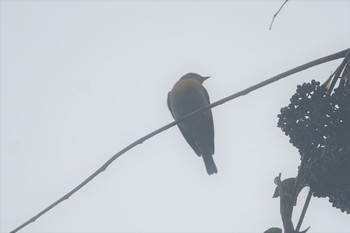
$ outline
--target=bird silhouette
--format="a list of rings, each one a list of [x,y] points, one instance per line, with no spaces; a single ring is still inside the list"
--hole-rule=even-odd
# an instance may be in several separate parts
[[[182,122],[178,123],[178,126],[182,134],[188,143],[198,156],[203,158],[207,172],[210,175],[218,172],[213,158],[214,150],[214,130],[213,119],[211,109],[207,109],[207,110],[189,117]],[[177,120],[205,106],[210,104],[209,96],[202,83],[211,76],[203,77],[195,73],[189,73],[181,77],[168,94],[168,100],[167,98],[168,107],[174,119]]]

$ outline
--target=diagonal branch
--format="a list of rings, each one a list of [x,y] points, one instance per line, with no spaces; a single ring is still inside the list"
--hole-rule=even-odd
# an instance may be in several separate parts
[[[334,76],[333,80],[332,81],[328,90],[328,93],[331,93],[336,83],[340,78],[341,74],[344,69],[345,66],[349,63],[350,59],[350,50],[346,53],[345,57],[342,62],[338,67],[334,73],[331,77]]]
[[[296,232],[299,232],[304,218],[308,207],[312,196],[312,192],[311,187],[310,189],[307,196],[306,200],[303,207],[302,212],[299,219],[298,224],[297,222]]]
[[[253,91],[272,83],[277,81],[288,76],[312,67],[318,65],[334,60],[344,57],[350,49],[346,49],[337,53],[320,58],[297,67],[275,76],[257,84],[236,93],[211,104],[207,106],[197,110],[178,120],[170,123],[142,137],[129,145],[117,153],[113,156],[92,174],[81,183],[62,197],[40,212],[10,232],[14,233],[20,230],[29,224],[35,221],[39,218],[44,214],[65,200],[66,200],[92,180],[98,175],[107,169],[110,164],[120,156],[136,146],[142,143],[148,139],[172,127],[178,123],[193,115],[203,111],[210,108],[213,108],[226,102],[247,94]]]
[[[326,56],[315,60],[304,64],[289,70],[273,77],[263,81],[246,89],[245,89],[227,97],[220,100],[206,107],[207,108],[212,108],[243,95],[245,95],[255,90],[260,88],[277,81],[291,75],[302,71],[312,67],[318,65],[338,59],[345,57],[345,56],[350,49],[346,49],[337,53]]]
[[[270,31],[272,29],[272,25],[273,25],[275,19],[280,12],[284,6],[288,1],[289,0],[285,0],[285,1],[281,6],[279,9],[274,15],[271,22],[269,29]]]

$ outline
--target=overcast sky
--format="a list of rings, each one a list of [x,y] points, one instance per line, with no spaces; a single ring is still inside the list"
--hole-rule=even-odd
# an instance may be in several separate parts
[[[214,1],[1,1],[1,233],[12,230],[71,190],[118,151],[142,136],[172,121],[166,103],[167,93],[181,76],[189,72],[213,76],[204,83],[213,102],[282,72],[317,58],[343,50],[350,46],[350,1],[289,1],[276,19],[272,31],[268,30],[272,17],[284,1]],[[288,105],[297,85],[315,79],[323,82],[339,64],[337,60],[294,75],[213,109],[216,151],[214,156],[219,174],[207,176],[202,159],[197,157],[175,126],[136,147],[119,158],[103,173],[76,194],[22,230],[22,232],[261,232],[273,226],[282,227],[278,199],[271,199],[275,188],[273,180],[281,172],[283,178],[296,176],[300,155],[276,125],[280,108]],[[350,232],[350,216],[331,206],[327,199],[313,198],[301,229],[311,226],[310,232]],[[307,194],[306,189],[301,192],[294,214],[295,225]]]

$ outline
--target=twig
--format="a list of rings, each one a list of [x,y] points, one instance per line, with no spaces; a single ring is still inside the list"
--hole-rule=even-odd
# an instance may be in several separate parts
[[[131,149],[139,144],[141,144],[146,140],[160,133],[182,121],[191,116],[198,113],[210,108],[213,108],[224,103],[228,101],[247,94],[255,90],[277,81],[285,77],[312,67],[318,65],[334,60],[344,57],[350,49],[346,49],[337,53],[323,57],[300,66],[275,76],[262,82],[222,99],[207,106],[191,113],[181,119],[168,124],[156,130],[137,140],[126,147],[113,156],[98,169],[81,183],[72,190],[59,199],[43,210],[34,216],[18,227],[11,231],[11,233],[15,233],[29,224],[35,221],[44,214],[56,206],[63,201],[67,199],[83,187],[101,173],[106,170],[109,165],[120,156]]]
[[[273,24],[275,19],[284,6],[288,1],[289,0],[285,0],[285,1],[281,6],[277,12],[275,13],[273,17],[270,25],[269,30],[271,30]]]
[[[303,207],[302,212],[301,214],[295,230],[297,232],[299,232],[304,218],[308,207],[312,196],[312,192],[311,189],[310,189],[307,197]]]
[[[350,49],[345,56],[345,57],[342,62],[337,68],[334,74],[333,73],[334,77],[332,81],[328,90],[328,93],[331,93],[338,79],[340,79],[340,76],[342,72],[344,69],[344,68],[350,60]]]

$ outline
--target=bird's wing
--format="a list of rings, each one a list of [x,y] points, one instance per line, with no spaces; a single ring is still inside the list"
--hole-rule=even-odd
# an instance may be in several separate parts
[[[187,133],[186,127],[183,127],[181,122],[179,125],[178,123],[178,127],[181,132],[183,136],[186,140],[187,142],[195,152],[198,156],[201,156],[201,153],[197,145],[194,140],[190,135],[191,135],[188,131]],[[170,102],[170,92],[168,93],[167,104],[169,109],[174,119],[176,119],[173,113]]]
[[[214,140],[214,125],[213,120],[212,113],[211,109],[206,110],[202,116],[202,121],[204,122],[203,126],[204,124],[206,126],[203,133],[206,134],[208,139],[207,143],[208,149],[209,147],[211,151],[209,151],[210,154],[214,154],[215,149]],[[203,89],[205,94],[205,95],[209,105],[210,103],[210,101],[208,93],[206,89],[205,88]]]
[[[186,140],[187,142],[199,157],[201,156],[201,152],[198,146],[195,141],[191,136],[191,133],[186,130],[186,127],[182,127],[181,123],[179,123],[178,126],[183,136]]]

